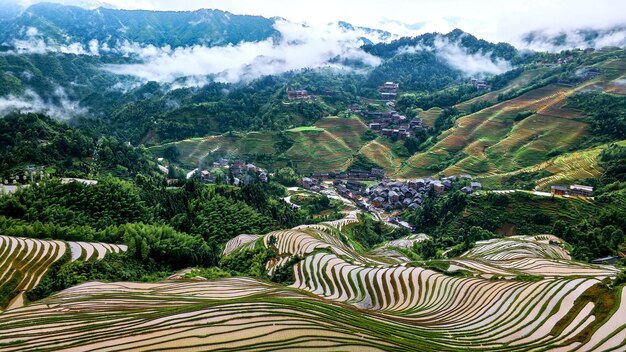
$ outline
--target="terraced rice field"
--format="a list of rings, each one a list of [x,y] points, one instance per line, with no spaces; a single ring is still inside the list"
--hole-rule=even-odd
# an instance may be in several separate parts
[[[453,127],[441,134],[437,143],[427,151],[413,155],[397,174],[403,177],[426,176],[433,173],[432,166],[438,165],[447,160],[452,164],[440,171],[446,174],[468,173],[487,176],[491,174],[510,171],[548,160],[546,154],[556,148],[562,148],[571,145],[584,136],[587,128],[586,123],[575,120],[581,115],[577,112],[564,107],[567,96],[585,88],[585,84],[570,90],[553,84],[527,92],[520,96],[458,119]],[[525,111],[534,111],[538,113],[518,123],[514,120],[517,114]]]
[[[10,301],[0,305],[1,310],[5,304],[8,310],[24,305],[24,294],[38,285],[42,277],[54,263],[58,261],[70,250],[71,260],[100,260],[109,252],[127,251],[127,246],[101,243],[67,242],[5,236],[0,236],[0,292],[6,292],[7,297]]]
[[[333,171],[337,169],[346,169],[350,164],[352,155],[365,143],[360,137],[368,127],[357,117],[340,118],[331,116],[322,118],[313,126],[303,126],[284,131],[295,144],[281,156],[294,161],[307,172],[316,171]],[[210,156],[224,156],[248,159],[264,155],[276,157],[278,153],[276,146],[279,141],[278,132],[255,132],[228,134],[189,139],[161,145],[151,148],[155,153],[162,153],[169,145],[174,145],[180,153],[180,159],[188,163],[196,164]]]
[[[71,261],[82,260],[100,260],[104,258],[107,253],[115,253],[126,252],[128,248],[126,245],[109,244],[105,243],[77,242],[67,242],[70,248],[71,252]]]
[[[349,166],[353,150],[342,140],[325,130],[316,128],[307,130],[297,131],[286,131],[287,136],[295,142],[283,155],[297,165],[298,169],[304,174],[317,171],[327,171],[339,169],[345,169]]]
[[[316,127],[324,129],[339,139],[343,140],[351,149],[356,150],[360,148],[364,143],[361,139],[362,134],[369,128],[357,117],[349,117],[345,118],[335,117],[324,117],[314,124]]]
[[[244,234],[237,236],[226,243],[225,247],[222,253],[223,256],[226,256],[234,252],[234,251],[245,247],[250,249],[254,248],[257,240],[263,236],[259,235],[253,235]]]
[[[554,150],[563,150],[586,134],[587,124],[582,122],[544,115],[535,114],[529,117],[514,126],[508,136],[484,150],[490,160],[497,160],[500,164],[499,169],[507,171],[514,170],[533,165],[545,161],[547,154]]]
[[[394,173],[400,166],[402,162],[402,158],[396,156],[384,140],[380,139],[380,138],[369,142],[360,149],[358,153],[372,162],[386,169],[388,173]]]
[[[601,152],[607,145],[597,147],[570,153],[553,158],[541,163],[512,172],[497,174],[490,176],[480,178],[480,182],[492,188],[498,188],[504,180],[521,173],[531,173],[545,171],[548,175],[537,180],[536,185],[538,189],[549,190],[550,185],[563,184],[570,184],[582,179],[598,177],[602,174],[603,170],[598,164],[598,157]],[[617,142],[618,145],[626,146],[626,141]]]
[[[66,243],[59,241],[50,241],[27,238],[23,238],[4,236],[0,236],[0,292],[6,292],[9,297],[0,297],[3,298],[10,298],[7,308],[11,308],[18,307],[23,305],[24,293],[34,288],[39,282],[50,266],[64,255],[67,249]],[[0,304],[0,309],[3,308]]]
[[[179,151],[181,160],[194,164],[196,164],[210,155],[225,156],[267,155],[272,155],[276,153],[275,145],[278,140],[276,134],[271,132],[250,132],[242,135],[228,135],[228,134],[198,138],[188,139],[172,143],[169,143],[150,148],[157,153],[161,153],[167,146],[174,145]]]
[[[504,239],[495,239],[487,241],[478,242],[474,248],[458,258],[450,260],[450,264],[456,268],[470,271],[482,277],[489,278],[493,276],[503,276],[512,278],[519,275],[530,275],[548,277],[585,276],[600,278],[615,276],[620,271],[611,266],[595,265],[573,262],[569,254],[560,247],[550,243],[563,243],[559,238],[549,235],[531,237],[523,236],[508,237]]]
[[[287,135],[294,143],[291,148],[284,153],[285,157],[295,162],[299,169],[306,173],[311,172],[342,170],[348,169],[352,162],[352,155],[358,151],[365,143],[360,136],[367,130],[367,126],[357,117],[330,117],[321,118],[314,126],[297,128],[285,131]]]
[[[442,110],[441,108],[435,107],[425,111],[419,111],[419,116],[422,120],[424,125],[432,128],[434,125],[436,120],[439,116]]]
[[[399,239],[390,241],[385,243],[382,247],[385,248],[411,248],[414,244],[419,243],[425,241],[429,237],[425,234],[412,234],[412,235]]]
[[[522,73],[519,77],[515,79],[511,82],[505,87],[501,89],[488,92],[482,95],[456,105],[454,106],[461,111],[465,112],[469,112],[472,105],[482,100],[482,101],[493,102],[491,103],[497,102],[498,95],[507,93],[514,89],[518,89],[526,85],[533,79],[546,72],[548,68],[544,67],[540,67],[540,68],[529,70]]]
[[[614,80],[608,84],[606,89],[605,91],[612,94],[621,95],[623,96],[626,95],[626,75],[623,75]]]
[[[504,280],[453,277],[374,254],[358,253],[340,237],[338,228],[356,220],[352,214],[343,221],[301,226],[290,230],[276,231],[263,236],[263,243],[274,247],[282,258],[298,255],[303,258],[294,268],[296,281],[290,288],[249,278],[233,278],[210,281],[168,280],[158,283],[88,283],[68,289],[40,302],[0,314],[0,351],[22,351],[55,349],[112,351],[121,349],[255,351],[271,350],[360,351],[376,350],[399,351],[448,351],[469,350],[518,351],[541,350],[567,351],[624,350],[626,341],[626,290],[605,288],[595,276],[601,270],[609,277],[614,270],[610,267],[588,266],[584,272],[558,244],[561,240],[552,236],[519,237],[484,242],[455,261],[518,262],[517,269],[526,270],[536,264],[529,259],[542,259],[544,269],[577,272],[571,275],[555,275],[532,282],[512,279]],[[240,238],[233,250],[249,245],[248,239]],[[280,264],[268,263],[270,269]]]

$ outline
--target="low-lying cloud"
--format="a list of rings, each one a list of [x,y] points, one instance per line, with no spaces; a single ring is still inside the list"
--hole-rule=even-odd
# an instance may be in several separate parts
[[[57,53],[80,55],[99,55],[101,50],[108,51],[108,47],[104,45],[101,46],[97,39],[92,40],[86,45],[77,42],[66,44],[61,44],[46,38],[40,34],[37,28],[33,27],[24,28],[25,38],[21,40],[15,40],[12,44],[14,48],[13,53],[22,54],[34,54]]]
[[[185,79],[183,85],[202,85],[208,76],[218,82],[232,83],[249,80],[263,76],[283,73],[288,71],[306,68],[332,67],[345,68],[341,61],[357,61],[369,66],[377,66],[381,60],[359,49],[362,44],[358,32],[345,30],[334,24],[323,27],[310,27],[285,21],[278,21],[274,26],[281,34],[279,39],[274,38],[259,42],[243,42],[239,44],[217,47],[195,46],[178,48],[146,46],[126,42],[117,50],[126,55],[139,57],[143,63],[105,66],[107,70],[116,74],[133,76],[145,81],[155,81],[163,83],[171,83]]]
[[[42,36],[35,27],[23,28],[24,39],[13,41],[14,53],[21,54],[33,54],[56,53],[97,56],[111,54],[137,59],[138,63],[107,65],[103,69],[118,75],[129,76],[144,82],[150,81],[171,84],[173,88],[205,85],[210,80],[227,83],[247,81],[266,75],[272,75],[307,68],[331,67],[346,69],[344,62],[360,63],[365,66],[375,66],[380,63],[380,59],[361,50],[363,42],[362,38],[375,39],[377,34],[368,33],[360,29],[346,29],[335,23],[320,27],[311,27],[282,20],[276,22],[274,26],[280,34],[280,38],[271,38],[258,42],[244,42],[234,45],[211,47],[201,45],[173,48],[168,45],[161,47],[126,41],[113,46],[93,40],[84,45],[78,42],[61,44]]]
[[[29,113],[34,112],[43,113],[54,118],[61,119],[67,119],[79,115],[83,115],[87,113],[87,109],[81,107],[79,103],[70,100],[63,89],[59,87],[54,92],[54,98],[45,100],[32,90],[28,90],[23,94],[19,96],[11,95],[0,98],[0,116],[15,112]]]
[[[451,41],[446,38],[440,37],[436,37],[433,47],[421,45],[404,47],[398,50],[398,54],[413,53],[420,51],[430,51],[445,61],[452,67],[463,72],[467,76],[497,75],[513,69],[511,63],[506,60],[498,58],[492,59],[491,52],[483,52],[471,53],[457,41]]]
[[[575,48],[583,49],[588,48],[600,49],[604,47],[618,47],[622,48],[626,47],[626,28],[614,28],[610,29],[587,29],[559,31],[538,30],[525,34],[520,41],[515,43],[518,48],[535,51],[548,52],[558,52]]]
[[[457,42],[451,42],[445,39],[438,38],[434,43],[438,55],[448,62],[448,64],[470,76],[485,74],[499,74],[511,70],[511,64],[506,60],[498,58],[492,60],[490,52],[486,53],[479,52],[471,54]]]

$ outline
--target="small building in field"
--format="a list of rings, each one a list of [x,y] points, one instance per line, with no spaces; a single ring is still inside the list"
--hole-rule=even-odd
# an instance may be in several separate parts
[[[202,170],[200,174],[201,181],[205,183],[213,183],[215,182],[215,178],[213,177],[211,177],[211,173],[207,170]]]
[[[565,186],[555,185],[553,186],[551,186],[551,194],[556,195],[566,195],[567,193],[567,189]]]
[[[299,99],[308,99],[309,97],[307,90],[289,90],[287,91],[288,99],[292,100]]]
[[[390,91],[395,92],[398,90],[399,86],[399,84],[398,83],[390,82],[385,82],[381,87],[380,89],[383,91]]]
[[[482,187],[481,183],[477,182],[471,182],[471,188],[475,191],[481,189]]]
[[[381,99],[387,101],[395,100],[397,96],[397,93],[387,92],[382,92],[381,95]]]
[[[571,185],[570,188],[569,194],[572,196],[591,197],[593,193],[593,187],[589,186],[581,185]]]

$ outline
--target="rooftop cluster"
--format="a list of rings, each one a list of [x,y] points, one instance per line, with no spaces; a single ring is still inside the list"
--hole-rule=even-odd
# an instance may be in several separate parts
[[[242,184],[247,184],[257,180],[264,183],[268,182],[268,173],[263,169],[258,167],[253,164],[240,160],[231,161],[226,158],[220,158],[212,164],[213,168],[210,170],[205,169],[201,170],[198,167],[187,174],[188,179],[199,173],[201,181],[205,183],[216,183],[222,176],[224,182],[235,186],[239,186]]]
[[[372,186],[363,192],[364,200],[358,204],[361,206],[368,206],[368,202],[372,207],[379,208],[389,211],[397,210],[406,208],[415,209],[419,208],[425,198],[431,190],[436,194],[441,194],[448,190],[452,189],[454,183],[461,180],[470,180],[470,185],[462,188],[461,191],[467,194],[471,193],[482,188],[482,185],[478,182],[471,182],[472,176],[464,174],[459,176],[454,176],[444,177],[440,179],[434,179],[430,177],[425,179],[416,179],[408,181],[385,180],[377,184]]]

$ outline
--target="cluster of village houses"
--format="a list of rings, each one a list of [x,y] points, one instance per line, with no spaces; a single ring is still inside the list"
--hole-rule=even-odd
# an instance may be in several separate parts
[[[385,170],[378,168],[371,168],[370,171],[358,170],[351,170],[345,171],[337,170],[334,172],[322,172],[312,173],[310,177],[304,177],[301,181],[303,188],[316,192],[319,192],[324,189],[323,182],[325,180],[334,180],[333,183],[339,194],[347,198],[353,198],[365,189],[365,185],[357,181],[369,181],[380,180],[385,177]]]
[[[402,181],[391,180],[384,177],[384,170],[378,169],[373,169],[369,172],[361,171],[354,171],[330,173],[318,173],[302,179],[303,188],[316,192],[324,190],[323,179],[333,179],[333,184],[338,193],[344,197],[357,201],[357,205],[364,208],[371,206],[388,211],[392,211],[406,208],[415,209],[421,206],[423,200],[431,189],[438,195],[452,188],[454,182],[461,180],[467,180],[471,183],[460,190],[465,193],[469,194],[481,189],[482,185],[478,182],[472,182],[472,176],[465,174],[437,179],[431,178]],[[358,180],[379,180],[380,182],[368,188]]]
[[[551,193],[554,195],[564,195],[584,197],[592,197],[593,193],[593,187],[584,185],[570,185],[569,189],[565,186],[559,185],[551,186]]]
[[[395,111],[384,112],[368,111],[363,112],[363,116],[373,118],[372,122],[368,124],[369,129],[386,137],[393,138],[404,139],[412,137],[414,135],[414,131],[423,127],[422,118],[417,118],[409,119],[405,116],[399,114]]]
[[[220,158],[212,164],[212,170],[218,169],[227,174],[227,176],[224,181],[229,184],[236,186],[249,183],[255,178],[251,175],[255,175],[259,182],[268,183],[268,173],[264,170],[250,163],[240,160],[231,161],[226,158]],[[187,179],[192,178],[195,174],[199,174],[201,181],[205,183],[215,183],[217,180],[215,174],[206,169],[202,170],[198,168],[193,170],[186,175]]]
[[[460,188],[462,192],[469,194],[481,189],[482,185],[478,182],[472,182],[470,175],[465,174],[458,176],[451,176],[438,179],[429,178],[406,181],[384,180],[376,185],[371,186],[362,193],[364,200],[361,200],[359,206],[367,206],[367,201],[374,207],[390,211],[408,208],[413,209],[420,207],[423,201],[427,196],[428,192],[432,189],[436,194],[440,194],[452,188],[454,182],[461,180],[469,180],[471,185]]]
[[[369,129],[385,137],[403,139],[412,137],[415,129],[423,128],[422,119],[418,118],[409,119],[405,116],[398,113],[392,110],[395,105],[395,101],[398,95],[399,83],[387,82],[379,87],[380,97],[383,101],[386,101],[386,105],[391,111],[384,112],[380,111],[362,111],[358,104],[353,104],[350,109],[354,112],[361,113],[362,116],[373,120],[368,125]]]

